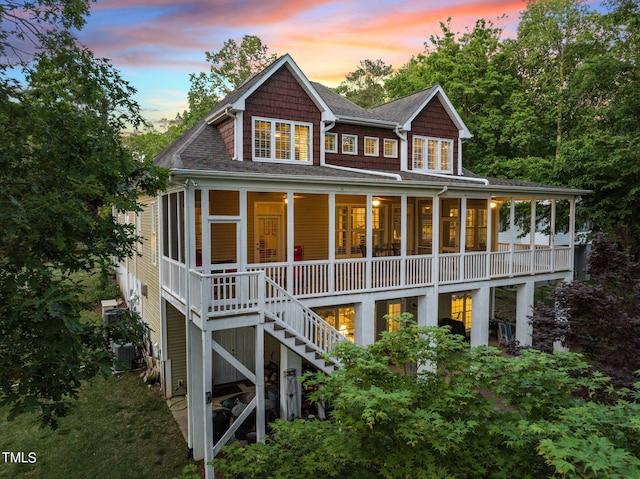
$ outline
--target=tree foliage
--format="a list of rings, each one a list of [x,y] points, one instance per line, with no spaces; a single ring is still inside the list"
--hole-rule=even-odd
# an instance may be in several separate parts
[[[209,72],[193,73],[189,75],[191,86],[188,94],[189,110],[182,115],[187,129],[213,108],[218,101],[228,94],[236,89],[253,74],[262,70],[277,59],[277,54],[268,52],[268,47],[258,36],[250,35],[245,35],[239,45],[233,38],[225,41],[222,48],[217,52],[209,51],[205,52],[206,61],[211,64]]]
[[[473,30],[460,34],[452,31],[449,23],[441,23],[442,34],[431,37],[423,52],[413,57],[385,83],[389,96],[394,99],[437,84],[442,86],[474,136],[464,144],[463,164],[478,174],[593,190],[593,194],[584,196],[578,212],[580,220],[591,220],[595,230],[612,236],[636,255],[640,254],[640,201],[636,178],[640,173],[636,150],[640,142],[640,80],[639,73],[640,8],[636,0],[610,0],[603,4],[603,12],[596,11],[581,0],[554,0],[542,2],[528,2],[521,16],[516,38],[503,40],[501,29],[482,19],[477,21]]]
[[[355,478],[551,478],[637,477],[640,472],[640,423],[637,419],[640,408],[637,394],[626,397],[611,396],[610,405],[588,400],[589,395],[609,389],[607,379],[589,371],[589,366],[577,355],[565,352],[553,355],[527,349],[520,357],[505,358],[494,348],[473,349],[443,329],[419,327],[403,315],[403,328],[386,334],[375,344],[363,348],[344,341],[334,351],[343,366],[329,376],[319,375],[308,377],[305,386],[318,388],[313,397],[331,406],[330,421],[279,421],[265,444],[226,447],[222,458],[214,461],[215,469],[229,479],[246,478],[350,477]]]
[[[78,45],[69,28],[82,26],[89,2],[71,0],[59,2],[44,1],[27,4],[8,4],[2,6],[2,65],[0,81],[0,128],[4,133],[0,146],[0,356],[0,404],[11,404],[13,414],[40,408],[44,424],[55,426],[55,418],[65,414],[82,380],[110,370],[112,358],[106,346],[111,335],[118,336],[122,331],[104,331],[102,327],[81,322],[79,313],[83,306],[81,284],[74,280],[76,272],[97,270],[105,274],[112,271],[113,259],[134,255],[139,240],[132,225],[118,225],[111,213],[112,206],[119,212],[141,210],[136,198],[139,191],[152,194],[165,186],[167,175],[149,162],[136,161],[122,145],[120,133],[125,126],[141,124],[138,105],[131,100],[133,90],[107,60],[96,59],[91,51]],[[28,33],[31,44],[28,50],[23,47]],[[133,321],[123,325],[126,331],[137,324]]]
[[[372,60],[366,59],[361,62],[356,70],[347,74],[345,80],[334,90],[341,94],[354,103],[364,108],[370,108],[384,103],[387,99],[387,94],[384,81],[389,78],[393,72],[392,65],[387,65],[382,59]]]
[[[563,346],[582,353],[596,369],[613,378],[616,384],[628,386],[635,380],[635,373],[640,370],[640,275],[640,265],[632,259],[628,253],[618,249],[617,245],[600,236],[593,240],[593,250],[589,256],[589,282],[573,282],[560,284],[551,295],[553,307],[540,303],[536,308],[532,323],[534,327],[534,343],[538,349],[551,351],[555,342],[560,342]]]

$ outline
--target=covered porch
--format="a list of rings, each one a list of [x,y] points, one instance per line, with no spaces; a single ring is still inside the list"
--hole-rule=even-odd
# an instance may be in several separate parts
[[[354,194],[322,193],[299,190],[255,191],[246,188],[226,189],[186,188],[163,197],[162,216],[164,236],[162,260],[162,284],[183,299],[188,269],[205,274],[264,271],[271,280],[290,294],[302,299],[356,293],[446,285],[571,271],[573,262],[573,232],[575,199],[568,197],[525,198],[493,194],[483,197],[461,194],[454,196],[444,188],[429,195]],[[185,209],[186,202],[192,202],[193,208]],[[189,218],[184,211],[194,211]]]

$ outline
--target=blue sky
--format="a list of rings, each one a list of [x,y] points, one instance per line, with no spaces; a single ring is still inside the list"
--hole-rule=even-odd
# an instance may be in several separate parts
[[[245,35],[258,35],[273,54],[289,53],[309,79],[334,87],[364,59],[381,59],[397,68],[422,51],[430,36],[441,33],[439,23],[450,17],[453,31],[462,32],[473,27],[477,19],[483,18],[502,27],[506,36],[514,36],[520,14],[527,4],[522,0],[474,1],[470,0],[194,0],[96,0],[87,23],[79,38],[99,56],[111,59],[114,65],[138,91],[136,98],[148,120],[156,122],[163,118],[172,119],[186,108],[190,73],[208,70],[204,51],[218,51],[227,39],[232,38],[238,41]]]

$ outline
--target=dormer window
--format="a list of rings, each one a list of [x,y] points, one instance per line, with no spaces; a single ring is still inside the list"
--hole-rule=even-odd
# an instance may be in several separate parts
[[[453,141],[448,139],[442,139],[414,136],[412,145],[413,170],[426,171],[442,173],[453,173]]]
[[[312,124],[262,118],[253,118],[253,161],[270,161],[311,163]]]

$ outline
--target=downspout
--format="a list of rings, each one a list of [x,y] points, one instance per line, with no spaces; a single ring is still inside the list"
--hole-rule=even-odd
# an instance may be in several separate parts
[[[231,118],[234,122],[234,151],[232,159],[234,161],[238,161],[238,142],[240,136],[238,130],[237,113],[230,113],[231,107],[226,107],[223,113],[226,117]]]
[[[360,173],[372,175],[376,175],[394,179],[398,181],[402,181],[402,177],[398,174],[373,170],[368,170],[356,168],[334,165],[326,163],[324,147],[324,133],[329,130],[335,126],[335,122],[331,122],[328,126],[323,129],[323,134],[321,140],[321,145],[320,166],[334,169],[344,171]]]
[[[401,171],[408,171],[408,145],[407,132],[402,132],[400,125],[397,125],[394,130],[395,134],[399,137],[401,141],[400,158],[400,167]]]

